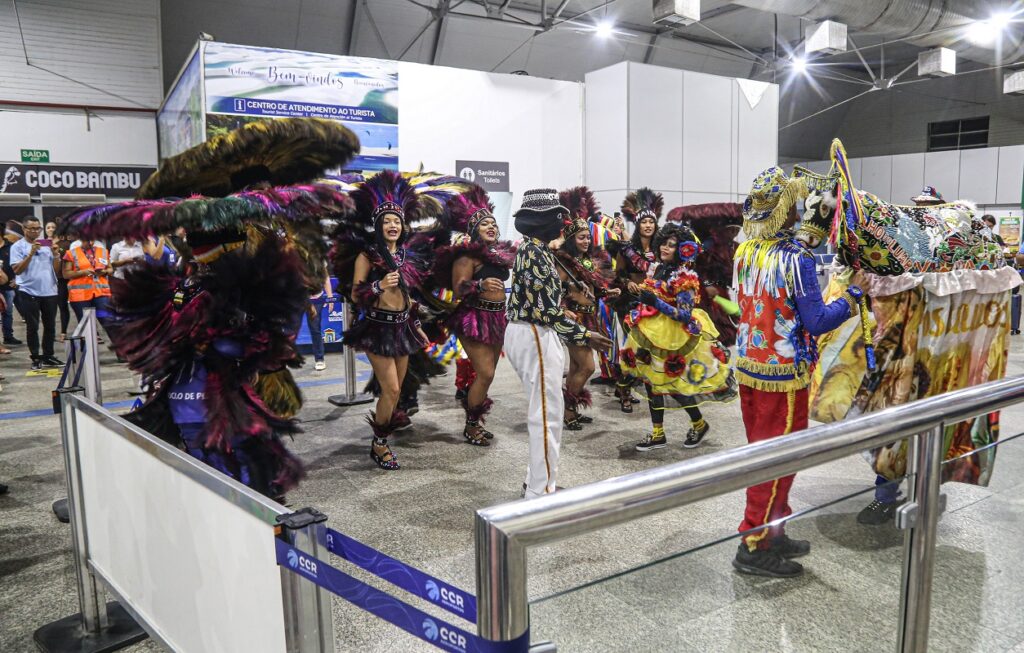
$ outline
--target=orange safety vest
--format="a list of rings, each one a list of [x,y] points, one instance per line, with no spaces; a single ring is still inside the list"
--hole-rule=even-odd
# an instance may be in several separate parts
[[[110,296],[111,292],[106,274],[102,274],[95,276],[83,276],[68,281],[68,302],[74,302],[88,301],[96,297]],[[75,271],[87,270],[96,267],[103,269],[107,267],[109,259],[106,249],[94,243],[93,248],[95,266],[91,263],[84,250],[81,246],[72,249],[69,253],[72,265]]]

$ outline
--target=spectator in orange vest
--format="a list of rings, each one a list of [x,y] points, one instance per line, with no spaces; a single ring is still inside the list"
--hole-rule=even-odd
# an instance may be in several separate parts
[[[82,320],[84,308],[94,308],[99,312],[105,309],[111,294],[108,277],[113,272],[107,250],[102,246],[90,240],[82,240],[78,246],[71,249],[65,254],[63,262],[63,276],[68,282],[68,299],[77,319]]]

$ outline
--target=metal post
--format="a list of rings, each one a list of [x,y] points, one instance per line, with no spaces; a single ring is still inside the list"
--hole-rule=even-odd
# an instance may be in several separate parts
[[[83,364],[85,365],[84,375],[85,391],[86,397],[95,403],[102,405],[102,390],[101,385],[98,340],[98,322],[95,309],[87,308],[84,312],[83,320],[85,324],[85,347]]]
[[[373,396],[367,393],[357,393],[356,386],[356,368],[355,353],[352,348],[346,346],[343,351],[344,359],[344,377],[345,393],[341,395],[334,395],[327,397],[330,404],[342,407],[368,403],[374,400]],[[352,321],[351,311],[349,302],[345,301],[342,303],[343,323],[343,334],[348,332]]]
[[[331,609],[332,598],[330,593],[285,567],[281,567],[285,621],[286,645],[288,653],[326,653],[334,651],[333,619]],[[290,544],[316,558],[325,559],[328,550],[320,544],[326,541],[326,516],[311,508],[306,508],[297,512],[278,518],[284,527],[281,536]]]
[[[475,522],[475,530],[478,634],[487,639],[499,641],[509,641],[517,639],[529,628],[529,609],[527,595],[527,581],[526,548],[489,523],[478,513]]]
[[[117,650],[142,640],[148,636],[119,603],[105,601],[105,594],[90,570],[84,502],[81,485],[81,475],[75,405],[71,401],[72,395],[84,393],[83,387],[72,387],[59,390],[61,402],[61,431],[68,491],[68,504],[72,538],[73,565],[77,584],[80,612],[47,624],[37,629],[32,636],[40,651],[51,652],[74,650],[83,653]]]
[[[898,651],[902,653],[926,653],[929,633],[931,592],[937,535],[937,522],[941,511],[940,488],[944,435],[943,423],[926,432],[910,439],[908,451],[908,473],[913,475],[912,482],[908,483],[909,500],[899,511],[909,527],[905,535]]]

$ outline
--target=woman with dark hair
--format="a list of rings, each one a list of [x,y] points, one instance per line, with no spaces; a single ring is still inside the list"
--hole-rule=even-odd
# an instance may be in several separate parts
[[[626,344],[620,354],[623,372],[642,378],[647,392],[652,423],[652,433],[635,447],[637,451],[647,451],[665,447],[664,415],[669,399],[686,411],[692,422],[683,447],[696,448],[710,429],[698,406],[707,401],[730,401],[736,397],[737,387],[729,362],[729,351],[717,342],[718,332],[707,314],[694,306],[699,300],[700,280],[690,267],[701,249],[691,229],[685,226],[670,224],[660,230],[654,244],[660,262],[652,275],[642,282],[639,294],[641,305],[631,311],[626,321],[630,329]]]
[[[354,261],[351,297],[360,310],[358,318],[344,335],[344,344],[366,353],[381,389],[375,408],[367,417],[374,433],[369,457],[383,470],[396,470],[400,468],[397,458],[388,445],[388,438],[408,419],[396,407],[411,354],[425,347],[429,341],[417,316],[417,307],[410,297],[410,289],[419,285],[429,271],[427,258],[406,245],[409,221],[417,219],[422,209],[421,199],[411,184],[396,172],[383,171],[360,183],[350,195],[356,206],[352,220],[339,224],[340,238],[357,241],[360,250]]]
[[[579,201],[581,192],[590,193],[584,187],[560,193],[560,202],[574,213],[562,232],[563,242],[556,252],[557,269],[564,288],[562,300],[566,315],[578,322],[591,331],[600,333],[604,331],[597,317],[597,303],[600,298],[616,299],[622,291],[608,288],[613,280],[611,259],[604,250],[594,248],[586,209],[587,203]],[[596,370],[592,347],[568,343],[569,367],[563,390],[565,408],[564,429],[575,431],[594,420],[590,417],[582,414],[580,408],[592,406],[591,394],[586,388],[586,383]]]
[[[499,240],[500,233],[489,197],[481,187],[475,186],[447,203],[452,229],[462,233],[456,243],[438,251],[434,266],[436,282],[443,288],[451,288],[460,303],[445,325],[458,336],[474,372],[465,394],[461,399],[466,415],[463,437],[472,445],[488,446],[493,434],[484,428],[485,418],[493,404],[488,393],[502,349],[507,324],[505,283],[508,279],[516,251],[510,242]]]
[[[657,265],[656,252],[653,245],[664,204],[664,197],[646,186],[626,195],[621,210],[626,219],[635,225],[630,241],[619,246],[616,261],[617,285],[623,293],[615,308],[624,330],[629,330],[626,317],[636,304],[642,283],[654,270]],[[616,381],[616,393],[623,413],[633,413],[632,405],[639,402],[632,394],[633,379],[626,375]]]

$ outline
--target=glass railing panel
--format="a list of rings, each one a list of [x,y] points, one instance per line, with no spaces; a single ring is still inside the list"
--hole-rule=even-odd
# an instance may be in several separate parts
[[[734,493],[553,546],[530,551],[531,641],[553,641],[560,651],[727,651],[893,650],[896,643],[904,533],[896,530],[890,517],[874,525],[858,523],[858,514],[875,499],[874,474],[860,456],[797,474],[790,499],[794,513],[784,522],[787,535],[811,542],[811,554],[796,560],[805,566],[803,575],[795,578],[768,578],[741,574],[732,567],[742,537],[736,532],[744,505],[744,492]],[[587,576],[582,571],[597,568],[607,571]]]
[[[1024,651],[1024,474],[1024,434],[1005,435],[989,448],[952,458],[944,463],[944,478],[976,478],[975,470],[982,470],[982,485],[949,480],[941,486],[947,498],[947,510],[940,517],[934,570],[928,650],[932,652],[983,652]],[[1004,429],[1010,433],[1010,422],[1020,424],[1005,412],[1003,418]]]

